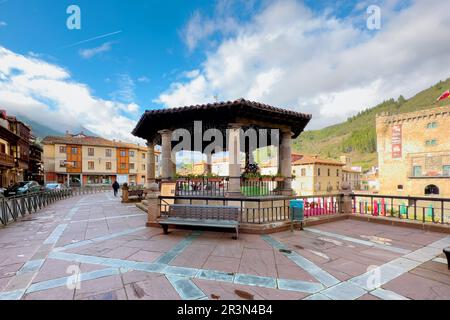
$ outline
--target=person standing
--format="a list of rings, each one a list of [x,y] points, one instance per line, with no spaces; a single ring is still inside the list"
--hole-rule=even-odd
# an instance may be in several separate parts
[[[116,180],[112,185],[112,187],[114,191],[114,196],[117,197],[118,190],[120,189],[120,186],[118,182]]]

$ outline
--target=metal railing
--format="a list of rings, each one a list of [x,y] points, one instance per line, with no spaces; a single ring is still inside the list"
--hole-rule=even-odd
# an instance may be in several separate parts
[[[323,196],[280,196],[256,198],[248,197],[227,197],[181,196],[159,196],[159,204],[161,216],[167,216],[170,205],[175,203],[180,204],[196,204],[216,206],[219,205],[228,206],[240,206],[240,223],[260,224],[271,222],[278,222],[289,221],[291,217],[290,200],[303,200],[304,204],[304,212],[305,218],[322,215],[331,215],[339,212],[337,201],[340,195],[325,195]]]
[[[426,197],[392,196],[389,195],[353,194],[353,214],[393,217],[403,219],[424,222],[428,222],[446,224],[450,223],[450,198]]]
[[[59,200],[65,199],[70,197],[97,193],[111,190],[111,187],[81,187],[77,188],[72,188],[57,190],[34,192],[12,197],[4,197],[0,198],[0,223],[5,226],[13,221],[17,221],[20,216],[23,217],[27,214],[35,213],[41,209]]]
[[[241,193],[245,196],[268,196],[281,195],[283,187],[284,181],[265,180],[264,179],[258,180],[245,179],[241,179]]]
[[[188,178],[178,179],[176,182],[176,196],[205,196],[216,197],[225,196],[225,194],[228,190],[228,177],[219,177],[217,178]]]

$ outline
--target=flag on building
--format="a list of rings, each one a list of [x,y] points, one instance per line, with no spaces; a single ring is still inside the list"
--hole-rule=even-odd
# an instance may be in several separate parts
[[[438,97],[437,101],[440,101],[450,97],[450,90],[446,90],[448,91],[445,91],[442,95]]]

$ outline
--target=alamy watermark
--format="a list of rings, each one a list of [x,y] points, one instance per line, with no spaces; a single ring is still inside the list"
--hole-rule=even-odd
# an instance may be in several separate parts
[[[80,30],[81,28],[81,10],[79,6],[77,5],[71,5],[67,7],[66,12],[69,16],[66,21],[66,25],[69,30]]]
[[[248,127],[244,129],[240,127],[223,129],[213,128],[204,129],[202,121],[194,121],[192,130],[181,128],[174,130],[171,134],[171,142],[178,142],[172,149],[172,160],[177,152],[184,151],[197,151],[207,155],[228,151],[229,153],[229,162],[232,164],[240,164],[240,153],[246,150],[253,151],[267,147],[270,145],[275,147],[279,146],[280,138],[280,129],[271,129]],[[253,155],[250,151],[250,162],[253,163]]]
[[[367,29],[372,30],[380,30],[381,28],[381,9],[379,6],[375,5],[370,5],[367,9],[366,11],[368,15],[366,22]]]
[[[71,290],[77,289],[77,290],[81,289],[81,281],[80,279],[81,271],[78,265],[71,265],[67,267],[66,272],[68,274],[72,274],[67,279],[66,283],[66,287]]]

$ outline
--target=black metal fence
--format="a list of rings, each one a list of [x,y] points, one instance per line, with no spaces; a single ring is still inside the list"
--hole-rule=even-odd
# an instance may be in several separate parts
[[[176,196],[205,196],[216,197],[225,196],[225,194],[228,190],[228,178],[224,177],[220,178],[188,178],[180,179],[176,181]]]
[[[208,205],[215,206],[219,205],[228,206],[237,206],[241,208],[240,213],[240,223],[258,224],[272,222],[281,222],[290,220],[290,200],[303,200],[305,207],[305,217],[320,215],[330,215],[338,213],[336,201],[340,195],[325,195],[323,196],[280,196],[256,198],[248,197],[238,197],[234,198],[228,197],[178,196],[160,196],[159,199],[160,212],[162,217],[167,216],[170,205],[175,203],[179,204],[202,205]],[[314,206],[310,205],[314,202]]]
[[[111,190],[111,187],[78,187],[75,188],[28,193],[23,195],[11,197],[4,197],[0,198],[0,223],[5,226],[13,221],[17,221],[20,216],[23,217],[27,214],[32,214],[54,202],[74,196],[92,194]]]
[[[394,196],[384,195],[362,194],[354,194],[353,199],[353,214],[392,217],[423,222],[430,222],[444,224],[450,224],[450,198],[424,197]]]

